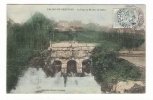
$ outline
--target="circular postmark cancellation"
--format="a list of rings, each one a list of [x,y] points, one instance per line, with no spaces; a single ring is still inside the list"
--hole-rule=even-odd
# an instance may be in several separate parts
[[[125,28],[138,28],[142,26],[144,22],[144,16],[143,11],[139,8],[122,8],[118,10],[115,15],[116,15],[115,19],[119,25],[120,25]]]

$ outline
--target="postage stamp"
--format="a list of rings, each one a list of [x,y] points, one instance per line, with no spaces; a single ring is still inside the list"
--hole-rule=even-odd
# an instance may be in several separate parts
[[[7,7],[7,85],[6,83],[7,93],[14,94],[24,93],[25,94],[43,94],[47,93],[54,94],[87,94],[122,93],[145,93],[145,32],[146,34],[145,25],[145,5],[137,5],[133,6],[121,5],[51,5],[31,4],[21,5],[9,4]]]
[[[116,28],[140,28],[144,23],[144,14],[142,10],[140,8],[136,7],[131,7],[133,8],[129,7],[131,8],[126,8],[114,9],[113,11],[114,19],[114,23],[113,27]]]

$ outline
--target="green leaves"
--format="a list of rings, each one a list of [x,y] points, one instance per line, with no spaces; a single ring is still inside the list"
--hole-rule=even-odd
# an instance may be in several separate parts
[[[50,20],[40,13],[35,13],[30,19],[23,24],[22,25],[20,24],[13,23],[12,19],[8,21],[8,26],[7,24],[8,29],[7,34],[7,92],[8,92],[16,85],[18,78],[26,68],[25,66],[27,65],[29,60],[33,57],[39,55],[34,53],[34,50],[38,50],[39,52],[44,49],[44,45],[45,46],[49,43],[50,37],[50,31],[52,32],[54,24],[54,22]],[[49,36],[48,34],[49,33]]]
[[[102,83],[107,85],[113,81],[111,80],[115,80],[115,82],[122,80],[134,80],[138,79],[141,75],[141,73],[138,67],[135,66],[127,61],[123,59],[118,58],[118,51],[120,48],[120,46],[114,43],[108,42],[109,41],[105,41],[103,42],[93,50],[92,57],[91,55],[92,62],[94,73],[95,78],[98,83]]]
[[[116,81],[117,82],[119,80],[134,80],[138,79],[141,75],[140,69],[127,61],[126,61],[123,59],[118,58],[119,54],[118,52],[121,48],[125,48],[129,49],[134,48],[138,48],[143,42],[144,44],[144,36],[140,34],[123,33],[111,32],[104,32],[98,37],[101,39],[101,43],[95,48],[91,57],[94,71],[95,72],[94,75],[96,77],[96,81],[99,83],[109,84],[111,82],[112,76]]]
[[[114,32],[110,32],[108,33],[103,33],[101,34],[103,39],[111,42],[119,44],[122,48],[132,49],[133,48],[137,48],[144,43],[145,40],[143,35],[142,34],[134,33],[136,34],[132,33],[120,33]]]

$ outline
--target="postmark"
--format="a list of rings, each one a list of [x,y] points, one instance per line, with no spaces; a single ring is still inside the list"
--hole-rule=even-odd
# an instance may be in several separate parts
[[[116,28],[139,28],[143,25],[144,21],[144,16],[143,12],[140,8],[134,7],[136,8],[125,8],[115,9],[114,12],[114,22],[113,27]]]

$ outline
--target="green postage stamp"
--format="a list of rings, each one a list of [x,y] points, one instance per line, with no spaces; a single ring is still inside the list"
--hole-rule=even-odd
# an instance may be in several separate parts
[[[61,5],[21,4],[17,5],[13,4],[8,4],[7,7],[7,82],[6,87],[7,93],[12,94],[62,94],[103,94],[110,93],[121,94],[145,93],[145,68],[145,54],[146,14],[146,6],[142,4],[140,5],[93,5],[67,4]]]

